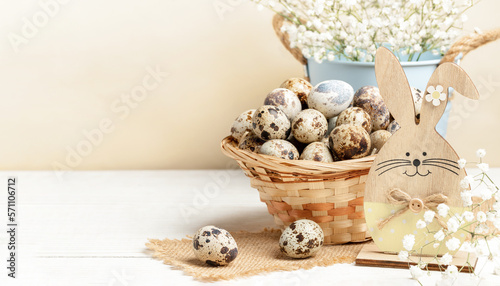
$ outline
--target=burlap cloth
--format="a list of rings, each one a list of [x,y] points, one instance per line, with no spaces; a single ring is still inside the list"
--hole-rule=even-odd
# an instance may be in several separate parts
[[[278,242],[282,231],[274,229],[266,229],[257,233],[251,233],[243,231],[237,232],[231,232],[238,245],[239,253],[235,261],[226,266],[220,267],[213,267],[197,260],[193,252],[192,239],[173,240],[167,239],[162,240],[154,239],[150,239],[146,246],[150,249],[154,251],[153,257],[163,260],[164,263],[172,266],[176,269],[181,269],[187,274],[192,276],[196,279],[203,281],[210,281],[225,280],[254,275],[266,272],[281,271],[288,271],[302,269],[309,269],[316,266],[327,266],[339,263],[353,263],[357,255],[361,250],[364,243],[352,243],[341,245],[335,245],[323,246],[321,250],[313,257],[305,259],[292,259],[281,254]]]

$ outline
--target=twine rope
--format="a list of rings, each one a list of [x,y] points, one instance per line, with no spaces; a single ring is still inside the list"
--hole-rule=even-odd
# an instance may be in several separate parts
[[[498,40],[500,37],[500,28],[495,29],[491,30],[481,33],[475,32],[470,35],[461,38],[452,45],[443,58],[440,63],[449,62],[453,62],[457,56],[461,53],[465,56],[470,52],[482,46],[494,41]]]
[[[387,191],[386,197],[389,202],[394,205],[404,205],[406,206],[395,213],[378,223],[378,228],[381,230],[388,222],[404,213],[410,209],[410,203],[412,199],[410,195],[398,188],[394,188]],[[439,193],[437,194],[433,194],[427,197],[422,200],[423,204],[422,208],[425,210],[429,210],[436,207],[442,203],[447,203],[448,199],[445,195]],[[442,218],[435,213],[434,217],[443,228],[447,229],[447,225],[442,219]]]

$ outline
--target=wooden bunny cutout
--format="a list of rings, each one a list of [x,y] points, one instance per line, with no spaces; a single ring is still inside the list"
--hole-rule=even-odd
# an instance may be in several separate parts
[[[404,250],[402,240],[406,234],[415,234],[415,250],[435,239],[432,234],[426,236],[427,229],[417,229],[416,222],[423,219],[424,212],[431,209],[437,213],[436,207],[443,202],[453,210],[459,211],[462,207],[460,181],[466,176],[465,171],[458,166],[459,157],[445,139],[438,134],[435,128],[445,109],[448,99],[448,91],[451,86],[459,93],[471,99],[479,99],[479,94],[472,81],[461,67],[453,63],[444,63],[438,66],[432,75],[424,92],[419,124],[415,119],[415,112],[411,90],[405,74],[397,58],[387,48],[379,48],[376,55],[375,70],[380,93],[394,118],[401,127],[380,150],[369,173],[366,184],[364,209],[368,228],[375,242],[381,251],[396,252]],[[450,216],[442,217],[436,216],[428,226],[431,231],[444,227]],[[434,249],[431,243],[423,249],[425,254],[447,253],[447,248]],[[455,236],[463,241],[466,235],[458,231]]]

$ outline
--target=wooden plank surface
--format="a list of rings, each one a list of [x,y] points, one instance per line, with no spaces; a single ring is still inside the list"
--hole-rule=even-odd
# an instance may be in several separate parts
[[[19,180],[18,214],[19,228],[19,266],[17,279],[7,279],[4,261],[0,269],[0,285],[167,285],[202,284],[153,258],[144,245],[148,238],[181,238],[193,233],[203,225],[214,224],[229,230],[242,230],[257,231],[265,227],[274,227],[274,222],[266,207],[241,171],[123,171],[77,172],[67,173],[61,178],[52,172],[0,172],[0,184],[6,183],[8,175],[16,175]],[[380,285],[415,285],[407,270],[387,269],[349,265],[335,265],[328,267],[318,267],[307,271],[279,272],[234,281],[215,283],[215,285],[316,285],[336,283],[343,285],[375,284]],[[6,224],[6,194],[0,191],[0,223]],[[3,229],[0,233],[0,261],[7,257],[6,233]],[[484,272],[486,281],[497,281],[498,276],[492,276],[492,264],[485,264]],[[426,280],[433,285],[439,276],[436,272]],[[135,278],[121,281],[114,276],[121,277],[122,273]],[[500,169],[494,169],[492,175],[500,182]]]
[[[402,261],[399,259],[397,254],[387,253],[381,252],[375,243],[371,242],[363,247],[361,251],[358,255],[355,262],[357,266],[367,266],[378,267],[395,268],[408,269],[409,265],[409,261]],[[453,257],[451,264],[457,266],[458,269],[465,273],[472,273],[477,263],[477,258],[475,254],[471,254],[459,251]],[[427,264],[427,269],[434,271],[442,270],[442,268],[447,266],[439,266],[434,259],[434,257],[428,256],[422,256],[421,260]],[[411,261],[417,261],[421,258],[419,257],[411,255]],[[411,262],[410,265],[415,265],[418,263]]]

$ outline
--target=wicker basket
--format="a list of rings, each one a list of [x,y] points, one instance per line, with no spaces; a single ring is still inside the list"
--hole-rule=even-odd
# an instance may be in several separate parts
[[[231,137],[226,137],[221,143],[222,150],[225,155],[236,160],[241,168],[251,180],[251,186],[259,191],[261,201],[266,203],[269,213],[274,216],[276,224],[284,228],[296,220],[305,218],[315,221],[322,227],[325,237],[325,244],[340,244],[350,242],[361,242],[369,239],[369,235],[364,217],[363,204],[365,181],[370,168],[376,156],[330,163],[323,163],[312,161],[286,160],[270,156],[262,155],[239,149],[235,140]]]

